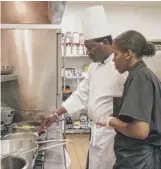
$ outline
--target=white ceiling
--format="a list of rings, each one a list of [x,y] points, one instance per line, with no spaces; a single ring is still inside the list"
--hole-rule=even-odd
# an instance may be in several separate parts
[[[142,6],[157,7],[161,7],[161,1],[67,1],[67,3],[78,4],[85,4],[100,5],[116,5],[131,6]]]

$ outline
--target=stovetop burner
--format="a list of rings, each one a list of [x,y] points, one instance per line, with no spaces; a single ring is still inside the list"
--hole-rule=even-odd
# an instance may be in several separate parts
[[[42,165],[38,166],[35,165],[34,169],[43,169],[44,167]]]
[[[35,164],[34,169],[44,169],[45,153],[47,152],[43,151],[39,151],[41,152],[38,152],[35,162]]]

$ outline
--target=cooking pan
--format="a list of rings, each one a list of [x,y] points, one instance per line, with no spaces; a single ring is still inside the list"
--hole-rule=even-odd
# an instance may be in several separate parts
[[[11,130],[14,132],[36,132],[37,127],[41,125],[40,124],[39,122],[31,121],[21,121],[23,122],[14,123],[10,125]],[[22,127],[25,126],[32,126],[30,128],[28,127]]]
[[[10,125],[10,127],[13,133],[14,132],[18,133],[23,132],[36,132],[38,127],[42,124],[40,122],[30,121],[21,121],[23,122],[14,123]],[[56,122],[62,121],[66,119],[59,119],[61,120],[57,120]],[[23,127],[24,126],[31,126],[31,128]]]
[[[13,140],[11,139],[23,140],[36,141],[41,140],[41,139],[35,131],[35,133],[33,132],[23,132],[19,133],[14,133],[6,135],[2,137],[2,140]]]
[[[41,136],[38,136],[38,134],[33,132],[23,132],[21,133],[14,133],[6,135],[2,137],[2,140],[25,140],[37,142],[38,144],[42,144],[51,142],[55,142],[70,141],[67,139],[57,139],[59,140],[53,139],[55,140],[40,141],[41,140]]]

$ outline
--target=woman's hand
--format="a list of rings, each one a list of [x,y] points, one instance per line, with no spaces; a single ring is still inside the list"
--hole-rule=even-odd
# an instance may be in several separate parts
[[[105,121],[97,122],[96,124],[101,126],[105,126],[104,127],[106,126],[109,130],[110,129],[114,127],[110,126],[110,121],[116,117],[109,116]]]
[[[109,120],[109,126],[113,127],[113,128],[121,133],[126,136],[129,137],[142,140],[146,139],[148,137],[150,130],[149,124],[145,122],[141,121],[134,120],[133,122],[129,123],[124,122],[119,119],[115,117],[113,117],[113,118]]]
[[[129,137],[142,140],[146,139],[146,137],[148,137],[150,129],[149,128],[149,124],[145,122],[134,120],[134,121],[130,123],[126,123],[115,117],[108,117],[106,121],[101,122],[97,122],[97,124],[101,126],[105,126],[109,129],[113,128],[121,133],[126,136]]]

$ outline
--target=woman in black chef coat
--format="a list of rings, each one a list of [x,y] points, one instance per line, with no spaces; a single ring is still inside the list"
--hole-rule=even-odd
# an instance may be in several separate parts
[[[125,83],[123,96],[121,102],[120,111],[112,117],[108,117],[107,123],[100,123],[103,125],[107,124],[107,127],[113,127],[117,132],[115,139],[114,149],[116,157],[116,162],[113,169],[161,169],[161,82],[154,74],[146,65],[142,60],[143,55],[149,57],[155,55],[155,48],[153,44],[147,42],[144,36],[138,32],[130,30],[125,32],[120,35],[115,39],[113,44],[114,56],[113,60],[116,68],[120,73],[129,72],[129,75]]]

